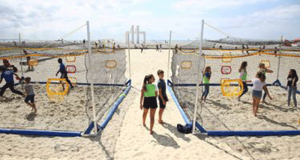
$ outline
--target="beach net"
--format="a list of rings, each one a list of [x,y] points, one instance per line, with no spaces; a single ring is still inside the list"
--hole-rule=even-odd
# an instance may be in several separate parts
[[[300,58],[299,51],[295,51],[288,49],[280,49],[280,44],[265,44],[265,49],[260,49],[259,43],[227,43],[218,41],[209,41],[205,40],[202,54],[199,58],[199,51],[197,48],[199,41],[195,41],[185,46],[181,46],[181,51],[173,51],[172,63],[171,67],[172,73],[173,90],[178,100],[181,107],[191,123],[194,119],[208,131],[233,130],[231,131],[244,130],[299,130],[299,114],[297,110],[293,109],[293,101],[291,107],[287,107],[287,91],[281,88],[286,86],[288,73],[290,69],[294,69],[300,74]],[[267,104],[261,104],[257,117],[254,117],[252,109],[252,90],[251,86],[247,86],[249,90],[238,102],[237,96],[241,94],[242,86],[239,82],[239,69],[243,61],[247,61],[248,65],[247,69],[248,75],[248,80],[254,79],[256,74],[259,70],[258,63],[264,63],[267,69],[273,70],[273,73],[266,73],[267,78],[268,88],[274,100],[266,99]],[[203,84],[200,84],[199,90],[199,96],[196,97],[196,88],[198,68],[200,66],[200,83],[203,81],[203,72],[207,66],[211,66],[212,75],[210,81],[210,90],[206,102],[201,100],[202,93],[205,91]],[[198,108],[195,117],[194,116],[196,98]],[[278,79],[281,85],[275,83]],[[248,49],[241,47],[248,45]],[[279,49],[275,51],[275,46]],[[296,98],[300,98],[299,93]],[[219,48],[220,44],[223,47]]]
[[[126,59],[125,50],[111,50],[109,53],[100,51],[96,49],[92,49],[92,57],[90,62],[87,48],[87,44],[66,41],[62,44],[47,41],[47,42],[26,43],[26,46],[11,46],[6,43],[1,44],[0,50],[1,54],[1,59],[8,59],[11,64],[18,68],[17,75],[25,77],[30,77],[35,91],[35,102],[38,110],[37,114],[32,113],[30,107],[25,104],[24,100],[21,96],[14,94],[8,89],[4,94],[5,98],[1,102],[2,111],[0,115],[0,128],[34,129],[68,131],[84,131],[91,123],[94,120],[93,113],[90,83],[94,82],[96,120],[99,125],[106,119],[107,114],[112,105],[121,94],[126,86],[125,84],[127,80],[125,76],[126,64]],[[62,78],[60,73],[56,76],[60,66],[58,62],[58,58],[61,58],[66,68],[70,82],[75,88],[71,89],[71,86]],[[24,92],[24,84],[15,80],[17,90]],[[31,68],[28,68],[27,57],[30,57]],[[29,52],[27,56],[23,54],[23,48]],[[0,89],[4,85],[5,81],[0,85]]]

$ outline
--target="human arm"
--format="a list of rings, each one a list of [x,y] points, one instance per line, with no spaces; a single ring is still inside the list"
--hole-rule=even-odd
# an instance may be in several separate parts
[[[298,82],[298,77],[294,77],[292,81],[292,86],[295,87],[296,85],[297,80]]]
[[[21,80],[21,79],[17,74],[13,74],[15,75],[17,80]]]
[[[268,73],[273,73],[273,71],[269,69],[264,70]]]
[[[59,69],[56,74],[56,77],[60,71]]]
[[[144,89],[142,89],[141,92],[140,105],[140,109],[142,110],[143,109],[143,105],[144,93]]]
[[[164,105],[166,105],[166,101],[163,96],[161,87],[159,90],[159,96],[162,100]]]
[[[18,72],[18,69],[13,65],[12,64],[13,71],[14,73]]]

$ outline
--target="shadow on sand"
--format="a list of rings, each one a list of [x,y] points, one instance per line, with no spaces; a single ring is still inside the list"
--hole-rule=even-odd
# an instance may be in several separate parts
[[[166,147],[180,148],[180,147],[174,139],[168,134],[164,135],[160,135],[154,132],[153,135],[154,138],[156,139],[157,143]]]
[[[189,139],[191,138],[185,137],[185,134],[179,133],[177,129],[178,128],[170,124],[165,122],[162,126],[165,128],[166,128],[171,132],[178,138],[180,138],[188,142],[192,140]]]

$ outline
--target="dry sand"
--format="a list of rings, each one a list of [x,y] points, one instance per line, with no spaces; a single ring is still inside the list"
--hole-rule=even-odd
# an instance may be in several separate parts
[[[106,128],[99,137],[93,138],[77,138],[44,137],[28,136],[10,135],[0,134],[0,159],[253,159],[285,159],[292,158],[297,159],[299,151],[297,142],[299,142],[298,137],[264,137],[260,138],[252,137],[236,137],[218,138],[179,134],[176,128],[177,123],[184,123],[176,106],[169,95],[170,101],[167,105],[164,116],[165,125],[159,125],[156,120],[154,128],[154,134],[150,136],[148,128],[142,127],[142,112],[139,108],[140,91],[143,79],[145,75],[150,73],[154,74],[157,81],[156,70],[161,69],[167,71],[167,51],[159,52],[155,52],[155,50],[146,50],[143,54],[138,50],[131,50],[133,88],[120,106],[113,118]],[[11,116],[14,117],[21,116],[24,122],[28,121],[21,115],[29,109],[23,103],[18,96],[14,96],[13,102],[9,102],[1,103],[1,108],[12,103],[14,106],[19,105],[21,106],[15,109]],[[226,104],[234,100],[228,100],[225,99],[220,102]],[[57,117],[53,116],[48,119],[54,122]],[[4,94],[11,95],[10,90]],[[81,98],[79,92],[77,98]],[[45,101],[41,97],[40,101]],[[149,127],[149,118],[147,122]],[[1,117],[2,121],[6,120]]]

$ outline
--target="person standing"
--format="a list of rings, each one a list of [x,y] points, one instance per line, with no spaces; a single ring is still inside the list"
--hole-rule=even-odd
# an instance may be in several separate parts
[[[162,44],[160,44],[160,52],[162,52]]]
[[[273,71],[269,69],[266,68],[264,63],[260,63],[259,66],[260,70],[258,71],[260,72],[266,77],[264,78],[268,78],[266,76],[267,73],[273,73]],[[266,99],[267,94],[268,93],[264,92],[262,103],[266,103],[265,99]]]
[[[164,78],[164,71],[162,70],[158,70],[157,72],[159,79],[157,86],[158,87],[159,95],[158,99],[159,99],[160,110],[159,111],[159,119],[158,121],[161,125],[162,124],[164,123],[162,119],[163,113],[165,108],[168,101],[168,98],[166,92],[166,84]]]
[[[33,66],[32,66],[30,61],[31,59],[30,55],[29,57],[29,52],[27,50],[23,49],[23,53],[25,54],[27,60],[28,70],[26,71],[29,71],[34,70]]]
[[[287,78],[287,83],[288,99],[288,107],[290,107],[291,99],[291,97],[293,97],[294,105],[295,108],[298,109],[297,106],[297,101],[296,97],[297,89],[298,76],[296,71],[295,69],[291,69],[289,72],[289,74]]]
[[[238,101],[240,101],[240,99],[244,94],[248,92],[247,82],[246,84],[248,74],[247,73],[247,68],[246,70],[247,66],[247,62],[246,61],[242,62],[242,63],[239,70],[240,76],[239,74],[239,79],[241,79],[243,84],[243,93],[238,97]]]
[[[206,101],[206,99],[209,93],[209,85],[211,76],[212,74],[210,65],[209,67],[208,65],[205,69],[204,73],[203,74],[203,81],[205,89],[205,90],[202,95],[201,100],[202,102],[202,99],[205,103]]]
[[[146,127],[146,119],[148,112],[149,108],[150,110],[150,132],[151,136],[153,134],[153,130],[155,119],[155,113],[158,106],[157,105],[157,90],[156,85],[152,84],[155,82],[155,79],[153,75],[151,73],[150,75],[146,75],[143,82],[143,86],[141,92],[140,105],[140,109],[143,110],[144,108],[143,117],[142,115],[143,121],[143,126]]]
[[[248,82],[252,82],[253,84],[253,90],[252,94],[253,100],[253,113],[256,118],[257,114],[258,110],[262,95],[262,90],[264,90],[267,95],[268,95],[270,99],[272,99],[267,88],[266,77],[262,72],[257,72],[256,77],[256,78],[250,81],[246,81]]]

